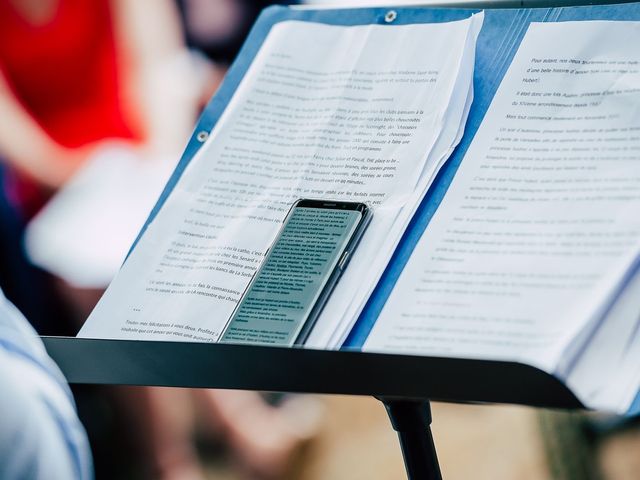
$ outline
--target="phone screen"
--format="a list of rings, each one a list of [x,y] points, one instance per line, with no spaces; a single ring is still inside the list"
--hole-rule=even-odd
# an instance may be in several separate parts
[[[340,273],[338,262],[344,263],[343,253],[361,222],[363,215],[361,211],[340,209],[322,208],[294,207],[256,275],[249,286],[221,338],[220,342],[283,345],[293,345],[322,294],[327,291],[328,283],[336,281]]]

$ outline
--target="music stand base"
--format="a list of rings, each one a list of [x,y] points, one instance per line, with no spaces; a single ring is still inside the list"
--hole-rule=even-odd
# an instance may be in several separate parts
[[[393,427],[398,434],[408,480],[442,480],[440,469],[430,427],[432,419],[429,400],[413,400],[386,398],[377,398],[384,404]]]

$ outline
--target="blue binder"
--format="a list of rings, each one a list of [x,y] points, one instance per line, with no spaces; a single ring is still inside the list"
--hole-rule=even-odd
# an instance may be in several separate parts
[[[388,266],[342,348],[350,350],[359,349],[363,344],[419,239],[439,205],[461,162],[528,27],[531,22],[557,22],[581,20],[640,20],[640,3],[629,4],[573,7],[510,9],[486,9],[484,24],[478,39],[474,79],[474,98],[463,138],[446,165],[441,170],[403,236]],[[327,10],[316,10],[275,6],[263,11],[218,92],[205,109],[178,165],[140,234],[138,239],[161,208],[187,166],[220,117],[273,25],[286,20],[294,20],[339,25],[390,24],[384,19],[391,8],[370,8]],[[480,10],[464,9],[413,8],[392,8],[397,13],[392,25],[447,22],[466,18]],[[640,394],[634,402],[629,414],[640,412]]]

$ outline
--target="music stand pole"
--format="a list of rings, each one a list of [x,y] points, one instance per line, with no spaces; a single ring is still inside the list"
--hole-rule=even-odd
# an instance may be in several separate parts
[[[386,398],[377,398],[384,404],[394,429],[398,434],[408,480],[442,480],[440,469],[430,427],[432,419],[429,401]]]

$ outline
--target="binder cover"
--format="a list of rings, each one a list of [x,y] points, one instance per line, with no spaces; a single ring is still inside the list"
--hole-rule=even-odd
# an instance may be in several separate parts
[[[375,290],[343,346],[345,350],[359,349],[363,344],[416,244],[439,205],[461,162],[528,27],[531,22],[557,22],[581,20],[640,20],[640,2],[597,6],[485,10],[485,19],[477,44],[474,80],[474,100],[461,142],[438,175],[411,222]],[[365,8],[330,10],[313,10],[274,6],[263,11],[216,95],[205,109],[178,165],[136,241],[161,208],[187,166],[220,117],[272,26],[278,22],[294,20],[340,25],[387,24],[384,17],[391,9],[397,13],[392,25],[445,22],[463,19],[478,11],[473,9],[421,8]],[[76,343],[71,345],[65,339],[45,338],[48,350],[58,361],[62,360],[64,372],[75,371],[80,367],[64,360],[74,355],[90,355],[90,349],[97,349],[110,358],[114,351],[128,352],[131,363],[135,361],[130,353],[141,348],[151,352],[192,350],[196,358],[216,348],[235,358],[237,352],[253,350],[266,361],[269,354],[307,356],[319,355],[325,359],[336,354],[346,362],[355,355],[369,362],[374,355],[388,360],[397,356],[399,365],[412,357],[344,352],[317,352],[292,351],[288,354],[270,347],[250,347],[184,344],[165,342],[144,342],[73,339]],[[557,379],[547,376],[556,396],[539,401],[531,391],[531,401],[527,401],[527,393],[506,394],[509,384],[492,394],[473,395],[468,388],[445,394],[443,400],[510,401],[550,406],[579,407],[579,403],[569,391],[559,387]],[[416,363],[431,361],[455,370],[463,364],[475,371],[474,365],[499,372],[510,363],[422,357],[413,357]],[[114,377],[88,369],[84,374],[71,376],[70,381],[92,381],[98,383],[137,383],[123,380],[126,374]],[[157,379],[147,382],[158,385],[212,386],[195,378],[179,380],[172,374],[173,381]],[[224,379],[224,387],[278,389],[279,385],[234,382],[218,371]],[[375,394],[377,388],[361,386],[356,390],[327,387],[323,392]],[[629,414],[640,412],[640,394],[634,402]],[[521,370],[537,378],[543,372],[532,373],[534,368],[520,365]],[[158,344],[146,347],[131,345],[138,343]],[[407,378],[405,382],[433,381]],[[299,391],[312,391],[301,384]],[[284,390],[291,390],[290,384],[282,386]],[[433,373],[439,371],[424,367]]]

